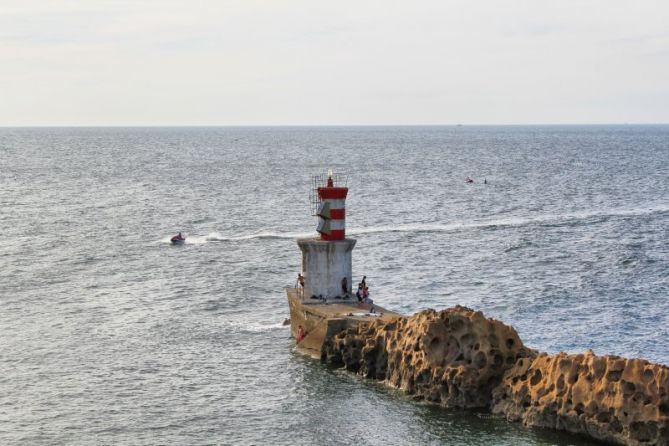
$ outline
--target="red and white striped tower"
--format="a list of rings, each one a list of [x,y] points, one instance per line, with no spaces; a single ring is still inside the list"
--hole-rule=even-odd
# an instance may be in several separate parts
[[[352,276],[352,250],[355,245],[356,240],[346,238],[345,229],[345,203],[348,191],[347,187],[335,184],[331,170],[323,183],[317,186],[319,204],[317,212],[318,220],[317,232],[321,234],[319,238],[298,239],[297,243],[302,252],[302,270],[305,277],[304,295],[307,299],[312,296],[328,298],[344,297],[346,294],[351,295]]]
[[[318,193],[321,203],[318,209],[319,224],[317,230],[321,235],[322,240],[345,240],[345,202],[348,191],[348,187],[335,187],[331,172],[329,172],[326,185],[318,188]]]

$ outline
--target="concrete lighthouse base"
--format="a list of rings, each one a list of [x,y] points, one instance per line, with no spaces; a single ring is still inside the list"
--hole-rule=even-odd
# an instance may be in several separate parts
[[[342,279],[346,277],[346,290],[350,295],[352,280],[352,251],[356,243],[355,239],[348,239],[336,241],[326,241],[315,238],[311,239],[298,239],[297,242],[302,252],[302,269],[305,276],[304,297],[319,296],[330,299],[339,296],[343,298]]]

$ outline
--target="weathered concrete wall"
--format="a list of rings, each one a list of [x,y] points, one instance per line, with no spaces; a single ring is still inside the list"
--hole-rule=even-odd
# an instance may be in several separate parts
[[[338,296],[342,296],[341,283],[342,278],[347,278],[348,293],[351,293],[352,275],[352,251],[357,241],[350,239],[339,241],[324,241],[317,239],[299,239],[297,242],[302,252],[303,270],[305,277],[305,289],[304,294],[307,298],[313,295],[331,298]]]
[[[459,306],[438,312],[429,310],[388,323],[376,321],[348,329],[326,341],[321,351],[321,360],[334,365],[341,365],[364,376],[381,380],[414,396],[449,407],[486,408],[527,425],[549,427],[586,435],[600,440],[628,445],[669,445],[669,368],[637,359],[628,359],[612,356],[597,356],[590,352],[578,355],[549,355],[526,348],[513,328],[470,309]]]

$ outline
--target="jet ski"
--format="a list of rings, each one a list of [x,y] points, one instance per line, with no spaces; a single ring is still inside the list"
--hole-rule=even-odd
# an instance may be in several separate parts
[[[184,243],[186,239],[181,233],[177,233],[179,234],[173,236],[170,240],[173,245],[180,245]]]

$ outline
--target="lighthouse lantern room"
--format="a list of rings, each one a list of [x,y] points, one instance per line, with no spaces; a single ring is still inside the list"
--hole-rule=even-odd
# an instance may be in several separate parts
[[[346,238],[345,229],[345,204],[348,191],[346,184],[346,176],[328,171],[327,175],[317,175],[312,178],[313,183],[312,196],[312,214],[318,217],[317,230],[319,237],[298,239],[297,243],[302,252],[302,270],[305,277],[304,294],[305,299],[313,296],[331,299],[351,294],[352,274],[352,251],[355,245],[355,240]]]

